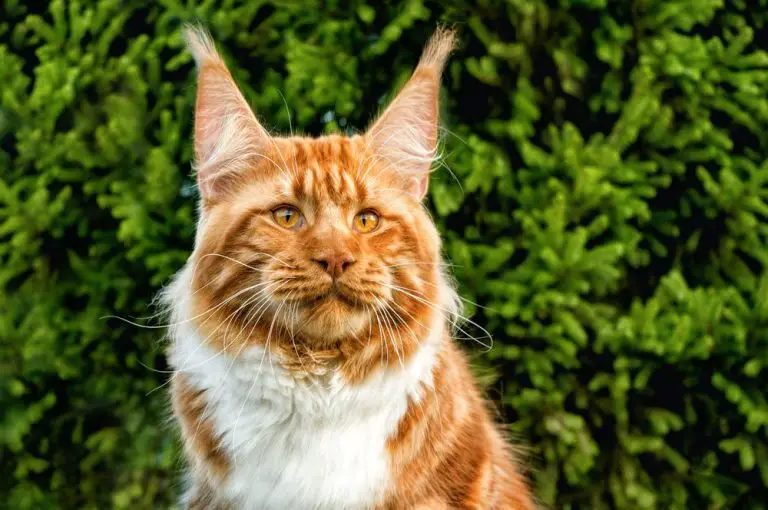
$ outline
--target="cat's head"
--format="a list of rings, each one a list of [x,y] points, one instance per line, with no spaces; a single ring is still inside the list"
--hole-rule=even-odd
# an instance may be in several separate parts
[[[423,204],[438,139],[438,100],[441,72],[455,41],[452,31],[439,30],[429,42],[415,72],[390,105],[362,136],[274,137],[259,123],[209,39],[200,30],[187,30],[187,40],[199,68],[195,123],[196,174],[201,196],[201,213],[195,250],[190,260],[191,282],[189,294],[199,327],[221,347],[236,351],[249,342],[289,341],[318,351],[345,341],[364,346],[378,343],[376,354],[392,341],[391,356],[402,354],[431,328],[435,317],[445,317],[453,296],[442,275],[439,235]]]

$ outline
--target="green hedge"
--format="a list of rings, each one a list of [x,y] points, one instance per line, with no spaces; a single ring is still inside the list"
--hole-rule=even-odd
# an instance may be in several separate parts
[[[529,448],[539,497],[554,508],[625,509],[768,508],[768,150],[768,56],[757,43],[768,40],[768,0],[486,0],[447,2],[403,0],[381,6],[374,1],[242,1],[122,0],[29,2],[4,0],[0,9],[0,467],[0,506],[16,509],[77,508],[167,508],[177,491],[180,463],[174,431],[167,421],[162,330],[142,329],[103,316],[147,317],[155,291],[182,265],[193,241],[196,193],[190,171],[194,78],[192,61],[182,48],[181,24],[202,19],[220,43],[254,107],[275,130],[288,132],[290,111],[294,128],[310,134],[363,128],[395,86],[405,79],[436,22],[455,23],[463,41],[447,72],[445,102],[445,161],[457,178],[438,171],[429,194],[465,297],[486,307],[469,310],[495,335],[495,349],[478,355],[511,428]]]

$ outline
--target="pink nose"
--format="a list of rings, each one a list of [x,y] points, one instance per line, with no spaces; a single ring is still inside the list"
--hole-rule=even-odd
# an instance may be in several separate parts
[[[345,253],[326,253],[311,259],[315,262],[326,272],[335,279],[340,277],[347,268],[357,261],[349,254]]]

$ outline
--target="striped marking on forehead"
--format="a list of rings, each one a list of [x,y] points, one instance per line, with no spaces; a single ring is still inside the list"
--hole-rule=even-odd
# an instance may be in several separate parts
[[[356,149],[350,139],[337,136],[331,136],[318,139],[303,139],[293,140],[294,164],[297,170],[292,186],[292,190],[297,199],[312,201],[332,202],[343,205],[364,201],[366,194],[365,186],[356,177],[359,163]]]

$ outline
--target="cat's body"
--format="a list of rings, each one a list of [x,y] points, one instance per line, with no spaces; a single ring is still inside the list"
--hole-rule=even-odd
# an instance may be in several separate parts
[[[409,399],[421,400],[423,384],[431,386],[437,339],[430,340],[431,345],[409,360],[404,369],[398,365],[391,370],[380,371],[360,385],[349,385],[339,373],[332,370],[314,376],[297,377],[282,367],[279,359],[268,359],[263,347],[255,346],[244,351],[234,363],[223,357],[217,357],[191,330],[174,345],[170,359],[175,366],[196,366],[182,373],[184,378],[175,381],[177,393],[203,390],[221,395],[210,414],[226,454],[233,459],[230,473],[221,489],[236,502],[236,507],[286,509],[293,508],[344,509],[371,508],[391,483],[387,455],[387,440],[397,432],[399,422],[406,413]]]
[[[426,189],[427,168],[419,170],[434,148],[438,75],[452,43],[451,33],[441,32],[431,43],[414,78],[367,136],[271,139],[254,119],[209,42],[196,32],[190,36],[200,70],[196,128],[199,178],[203,199],[196,246],[188,264],[164,294],[174,321],[169,359],[176,372],[172,379],[172,400],[184,441],[192,481],[185,500],[189,509],[517,509],[534,509],[528,489],[491,418],[450,332],[457,299],[441,270],[438,233],[419,203]],[[396,133],[403,128],[408,138],[398,146]],[[391,171],[396,163],[404,172]]]

